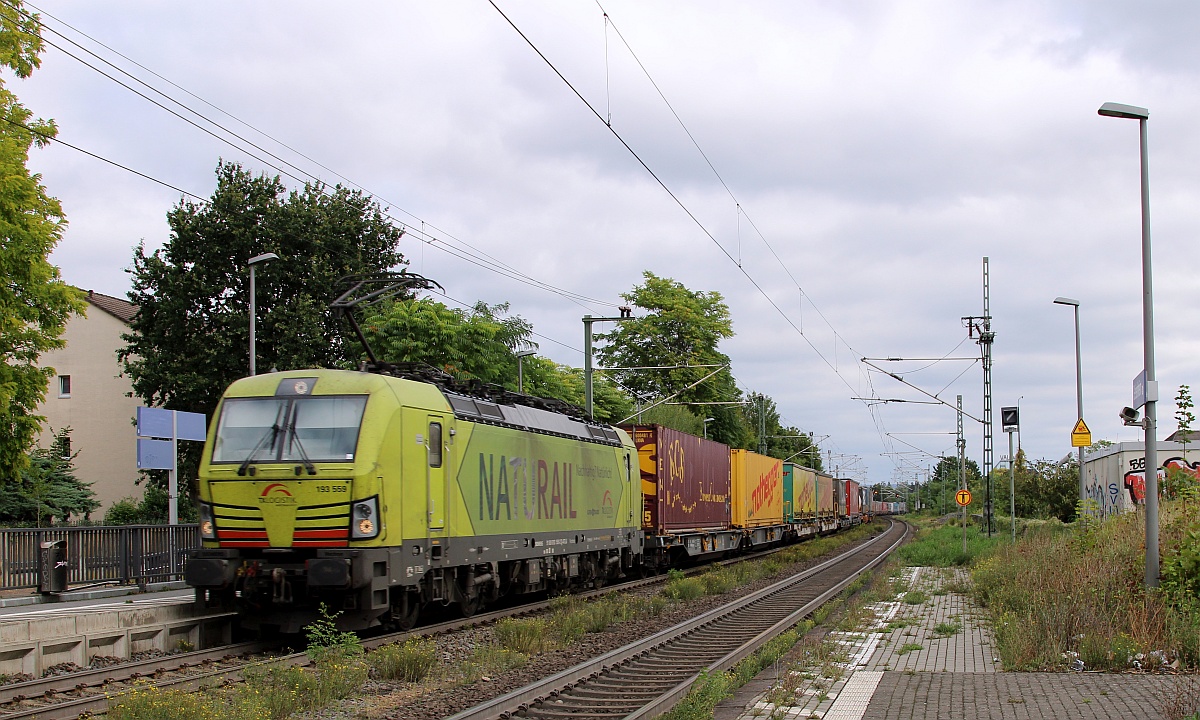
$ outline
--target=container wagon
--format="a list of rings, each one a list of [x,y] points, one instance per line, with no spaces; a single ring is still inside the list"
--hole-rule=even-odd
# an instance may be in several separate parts
[[[642,526],[645,536],[643,561],[649,568],[658,569],[682,563],[685,558],[700,559],[736,550],[741,544],[742,530],[731,527],[731,455],[726,445],[658,425],[633,425],[623,428],[632,435],[638,454],[642,503]]]
[[[739,449],[731,449],[731,493],[732,525],[743,530],[743,545],[755,547],[782,540],[787,530],[783,520],[783,499],[782,462],[778,459]]]

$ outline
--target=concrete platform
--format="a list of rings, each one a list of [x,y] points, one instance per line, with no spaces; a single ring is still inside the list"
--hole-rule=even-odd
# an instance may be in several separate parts
[[[64,662],[86,667],[94,656],[127,658],[141,653],[201,649],[227,644],[231,641],[234,613],[197,613],[191,591],[170,589],[163,592],[129,595],[123,599],[112,594],[108,593],[65,593],[54,602],[13,604],[0,610],[0,675],[27,674],[38,677],[48,668]]]
[[[907,568],[908,589],[923,595],[899,595],[894,601],[871,606],[876,618],[865,632],[831,633],[829,639],[844,646],[837,660],[804,669],[773,668],[716,709],[716,720],[779,720],[799,718],[818,720],[943,720],[1063,718],[1165,718],[1167,703],[1177,693],[1174,682],[1194,683],[1195,679],[1139,674],[1000,672],[992,636],[982,613],[967,596],[952,591],[970,581],[965,571],[930,568]]]

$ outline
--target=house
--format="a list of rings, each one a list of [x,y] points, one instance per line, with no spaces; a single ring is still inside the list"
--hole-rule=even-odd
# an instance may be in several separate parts
[[[90,484],[100,505],[94,516],[98,517],[118,499],[142,494],[135,482],[139,477],[136,452],[136,432],[133,423],[140,400],[132,396],[132,381],[122,375],[117,353],[126,343],[121,339],[138,308],[131,302],[88,290],[86,297],[88,307],[86,316],[71,315],[63,336],[66,347],[42,354],[38,364],[54,369],[44,402],[37,412],[47,418],[38,440],[40,447],[53,446],[56,432],[67,427],[71,428],[70,447],[62,449],[75,455],[75,477]]]

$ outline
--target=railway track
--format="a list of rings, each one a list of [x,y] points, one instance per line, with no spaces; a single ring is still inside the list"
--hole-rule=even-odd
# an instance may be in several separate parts
[[[110,700],[128,691],[139,681],[160,689],[189,691],[240,681],[244,669],[266,665],[302,665],[310,663],[307,653],[286,652],[281,642],[254,641],[201,651],[176,654],[0,686],[0,720],[67,720],[106,712]],[[361,645],[368,650],[417,636],[434,636],[489,624],[504,618],[538,614],[549,608],[552,602],[547,600],[425,626],[409,631],[364,638]],[[584,598],[597,597],[611,592],[624,591],[665,582],[665,575],[616,584],[578,594]],[[731,559],[716,564],[729,564],[768,557],[777,549]],[[707,565],[687,572],[703,572]]]
[[[908,525],[894,521],[891,528],[872,540],[801,573],[638,642],[633,643],[451,717],[450,720],[486,720],[514,717],[554,720],[587,718],[641,720],[664,713],[685,696],[701,673],[727,670],[771,639],[789,629],[882,560],[908,536]]]

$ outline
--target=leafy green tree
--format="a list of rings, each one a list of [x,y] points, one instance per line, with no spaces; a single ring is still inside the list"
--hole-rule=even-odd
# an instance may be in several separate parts
[[[381,360],[396,363],[402,362],[423,363],[443,370],[460,379],[472,379],[517,390],[517,350],[531,345],[532,325],[518,316],[506,317],[508,304],[490,306],[480,301],[469,311],[452,308],[431,298],[416,298],[392,302],[375,308],[364,317],[362,324],[365,337]]]
[[[583,370],[556,363],[546,358],[530,357],[524,360],[525,394],[558,399],[582,408],[585,403],[585,380]],[[609,423],[620,423],[634,414],[633,402],[625,391],[602,373],[594,373],[593,378],[593,412],[597,421]]]
[[[65,429],[56,433],[54,443],[48,448],[35,448],[28,454],[29,464],[21,471],[19,480],[9,483],[0,495],[0,522],[13,526],[29,526],[42,527],[67,521],[73,515],[85,517],[99,507],[89,483],[82,482],[74,476],[73,456],[64,456],[63,447],[69,447],[70,429]]]
[[[961,487],[959,461],[957,457],[942,457],[934,470],[928,486],[932,506],[940,511],[944,506],[948,513],[958,512],[959,508],[955,501],[955,492]],[[978,503],[982,506],[982,496],[979,491],[983,484],[982,477],[978,464],[969,457],[966,461],[966,471],[968,487],[973,495],[973,504]]]
[[[750,435],[747,448],[784,460],[790,459],[794,462],[818,470],[822,469],[820,453],[810,434],[804,433],[797,428],[784,426],[775,401],[764,393],[750,392],[747,396],[746,404],[741,406],[742,416]]]
[[[338,293],[338,280],[349,275],[385,271],[405,262],[396,249],[402,232],[390,223],[377,203],[360,192],[313,183],[289,193],[278,177],[254,176],[235,163],[222,163],[216,168],[217,188],[208,202],[182,201],[167,214],[170,236],[163,248],[149,252],[143,243],[134,251],[130,300],[139,307],[120,355],[136,395],[151,405],[211,415],[225,387],[248,372],[249,282],[246,260],[256,255],[272,251],[281,259],[257,266],[257,366],[263,368],[289,369],[338,366],[359,357],[358,344],[345,342],[345,330],[327,307]],[[181,448],[181,478],[194,472],[201,448],[189,442]]]
[[[29,466],[30,450],[44,418],[35,413],[44,398],[53,369],[37,366],[42,353],[64,346],[61,337],[71,312],[82,314],[86,308],[80,293],[60,280],[59,270],[47,258],[61,238],[67,222],[59,202],[49,195],[38,174],[30,173],[27,166],[30,147],[44,147],[58,132],[54,122],[36,118],[0,80],[0,171],[4,179],[0,189],[0,275],[5,279],[0,285],[0,483],[19,480],[21,471]],[[0,64],[24,80],[40,65],[43,43],[37,16],[26,15],[20,1],[0,5]]]
[[[1041,460],[1030,461],[1023,451],[1018,451],[1014,465],[1015,503],[1017,517],[1048,519],[1057,518],[1065,522],[1072,522],[1076,516],[1078,497],[1078,463],[1076,457],[1072,456],[1060,462]],[[1007,514],[1010,503],[1009,496],[1009,468],[993,470],[994,489],[997,512]]]
[[[708,427],[710,437],[740,448],[745,441],[745,428],[736,407],[698,405],[704,403],[738,401],[741,395],[728,368],[729,357],[718,350],[718,343],[734,335],[729,311],[720,293],[690,290],[677,281],[645,271],[643,284],[622,295],[626,301],[646,311],[644,315],[620,322],[614,330],[596,337],[604,344],[597,352],[600,362],[610,367],[653,367],[672,366],[667,369],[612,371],[615,380],[646,404],[677,393],[673,402],[698,403],[695,412],[705,412],[716,420]]]
[[[675,405],[661,404],[642,413],[635,421],[641,424],[656,424],[698,436],[706,436],[705,420],[683,406]]]

